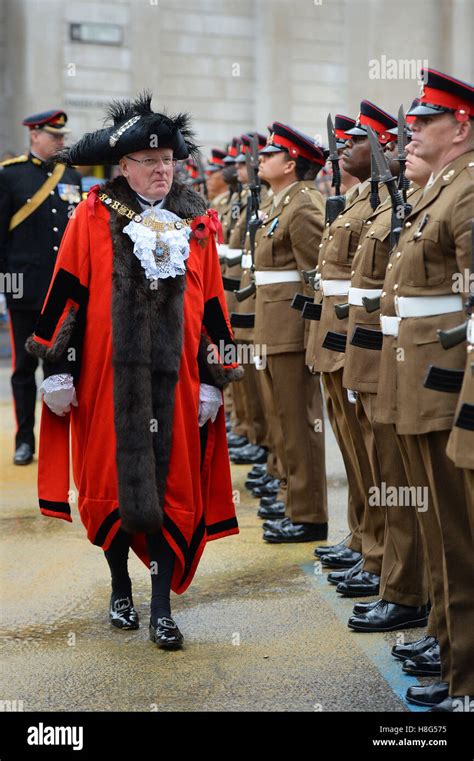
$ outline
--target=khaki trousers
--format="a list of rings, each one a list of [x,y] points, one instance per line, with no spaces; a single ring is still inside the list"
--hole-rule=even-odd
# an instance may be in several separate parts
[[[435,611],[437,632],[441,650],[442,679],[450,684],[450,696],[474,695],[474,545],[472,539],[464,475],[445,454],[449,431],[439,431],[416,435],[399,436],[404,454],[406,468],[413,486],[428,487],[428,509],[424,512],[417,511],[424,540],[433,594],[432,603]]]
[[[342,384],[343,369],[321,375],[326,393],[330,400],[336,421],[336,428],[339,432],[341,452],[346,470],[349,492],[352,498],[349,504],[354,510],[354,514],[348,514],[348,521],[349,527],[354,534],[353,526],[357,527],[361,540],[360,550],[364,556],[364,569],[378,575],[381,573],[381,554],[374,531],[374,525],[375,515],[368,515],[368,504],[369,490],[374,484],[369,460],[366,453],[364,439],[356,411],[356,405],[348,402],[347,391]],[[356,546],[349,545],[351,549],[358,550]]]
[[[267,355],[265,368],[259,371],[264,391],[264,407],[270,423],[275,419],[278,424],[271,425],[273,441],[276,453],[285,473],[287,486],[286,511],[293,523],[323,523],[328,521],[324,430],[321,389],[319,375],[312,375],[304,363],[304,352],[287,353]]]
[[[423,544],[416,514],[416,505],[403,505],[399,499],[397,505],[382,506],[384,525],[380,526],[379,515],[373,522],[373,533],[377,540],[375,552],[380,546],[383,552],[381,566],[380,597],[386,601],[407,606],[421,606],[428,602],[428,586]],[[394,426],[374,422],[376,395],[360,391],[357,401],[357,412],[371,466],[375,484],[381,489],[384,483],[386,488],[409,487],[409,482],[397,442],[397,438]],[[369,513],[377,511],[377,507],[369,505]]]

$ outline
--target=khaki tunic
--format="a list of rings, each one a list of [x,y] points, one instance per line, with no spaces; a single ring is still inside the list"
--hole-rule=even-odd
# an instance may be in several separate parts
[[[427,511],[418,512],[426,549],[442,663],[442,679],[449,682],[451,695],[474,695],[474,667],[472,661],[474,622],[474,577],[472,525],[463,472],[455,467],[445,453],[457,403],[456,394],[439,392],[424,388],[423,383],[430,364],[454,370],[465,366],[465,344],[445,351],[437,339],[436,330],[457,326],[465,317],[461,310],[452,314],[401,319],[398,340],[383,341],[395,356],[382,352],[382,364],[387,356],[396,380],[384,389],[386,406],[395,422],[405,454],[406,468],[413,486],[427,488],[428,500]],[[394,315],[395,296],[452,296],[456,274],[468,271],[470,256],[470,229],[474,203],[474,151],[470,151],[451,162],[426,191],[406,221],[396,250],[392,255],[393,267],[387,271],[381,302],[383,314]],[[382,366],[381,385],[385,374]]]
[[[382,314],[394,314],[394,296],[452,296],[456,274],[470,271],[470,228],[474,207],[474,151],[470,151],[449,164],[435,182],[425,193],[406,220],[397,247],[391,258],[392,268],[387,271],[381,299]],[[456,326],[465,319],[464,311],[436,316],[401,319],[397,344],[400,361],[395,361],[396,382],[391,384],[391,393],[396,393],[396,400],[385,391],[385,404],[392,409],[396,408],[396,420],[397,432],[403,434],[415,434],[451,429],[457,402],[457,394],[440,392],[424,388],[423,384],[430,365],[451,369],[463,369],[465,362],[465,345],[461,344],[446,352],[437,339],[437,329],[445,330]]]
[[[299,312],[289,308],[295,293],[308,292],[301,276],[299,282],[278,283],[258,286],[256,295],[255,344],[264,348],[266,367],[261,371],[266,397],[266,413],[278,422],[274,436],[277,456],[283,467],[287,484],[287,514],[294,523],[323,523],[327,521],[327,497],[322,399],[319,375],[312,375],[305,365],[305,326]],[[266,218],[257,233],[255,252],[255,271],[305,270],[314,268],[323,227],[323,202],[320,193],[308,182],[296,182],[273,201]]]
[[[314,187],[304,181],[295,183],[283,197],[277,207],[271,211],[257,233],[255,260],[256,270],[308,270],[316,267],[318,247],[322,235],[324,210],[322,196]],[[256,304],[255,343],[266,344],[267,354],[273,354],[297,351],[303,351],[305,347],[305,322],[298,311],[289,307],[295,294],[303,292],[310,295],[307,287],[302,278],[300,282],[280,283],[262,286],[257,289]],[[277,220],[278,224],[272,232],[272,226]]]

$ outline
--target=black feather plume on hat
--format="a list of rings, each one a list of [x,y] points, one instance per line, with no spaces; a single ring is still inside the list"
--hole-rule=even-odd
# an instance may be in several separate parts
[[[156,138],[157,147],[170,147],[176,159],[181,160],[198,155],[199,147],[195,141],[195,135],[191,127],[191,119],[189,114],[181,113],[173,117],[169,116],[165,113],[153,112],[151,106],[152,94],[145,89],[134,101],[128,99],[114,100],[107,106],[104,123],[108,126],[94,132],[85,134],[77,143],[59,152],[55,157],[56,162],[71,165],[116,165],[124,155],[152,147],[152,139]]]

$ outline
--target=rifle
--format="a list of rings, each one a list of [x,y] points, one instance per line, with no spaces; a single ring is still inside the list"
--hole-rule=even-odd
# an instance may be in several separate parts
[[[399,172],[398,187],[402,194],[404,202],[407,205],[407,193],[410,183],[405,175],[406,155],[407,131],[407,127],[404,112],[403,105],[401,105],[398,112],[397,143],[397,157],[400,167]]]
[[[459,325],[445,331],[441,330],[437,330],[437,337],[444,349],[448,349],[453,347],[464,341],[468,338],[470,343],[474,343],[473,327],[474,323],[474,284],[470,284],[468,297],[466,301],[465,306],[468,317],[467,321]],[[474,275],[474,219],[471,223],[471,280]]]
[[[251,135],[250,140],[249,151],[245,155],[248,179],[248,186],[250,193],[248,201],[248,224],[247,228],[249,233],[250,251],[251,264],[250,270],[252,281],[249,285],[242,289],[234,291],[237,301],[241,302],[253,295],[256,291],[256,287],[254,275],[255,249],[255,243],[256,233],[262,222],[259,216],[260,190],[260,183],[258,175],[258,155],[259,147],[257,135]]]
[[[411,210],[411,206],[403,201],[403,197],[398,188],[396,179],[391,173],[388,161],[375,133],[370,126],[367,125],[367,133],[373,155],[379,174],[380,180],[386,184],[392,201],[391,240],[391,249],[395,246],[398,241],[404,220]]]
[[[237,185],[236,190],[233,196],[233,200],[231,206],[230,216],[229,233],[232,231],[240,216],[242,209],[241,199],[242,187],[242,183],[237,180]]]
[[[209,200],[208,195],[204,166],[200,152],[196,157],[196,165],[198,169],[198,177],[192,182],[201,186],[202,192],[207,204]]]
[[[345,208],[345,196],[341,194],[340,186],[341,184],[341,178],[339,164],[339,158],[336,139],[331,114],[328,114],[327,121],[327,128],[329,151],[329,159],[332,164],[332,179],[331,186],[335,188],[335,195],[328,197],[326,201],[325,218],[326,222],[332,223]]]

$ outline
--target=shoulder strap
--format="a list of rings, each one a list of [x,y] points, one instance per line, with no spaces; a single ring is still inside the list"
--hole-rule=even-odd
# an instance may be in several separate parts
[[[56,186],[62,177],[66,168],[65,165],[57,164],[51,175],[36,192],[29,201],[22,206],[13,216],[10,221],[9,228],[10,232],[18,226],[30,216],[44,201],[50,193]]]

